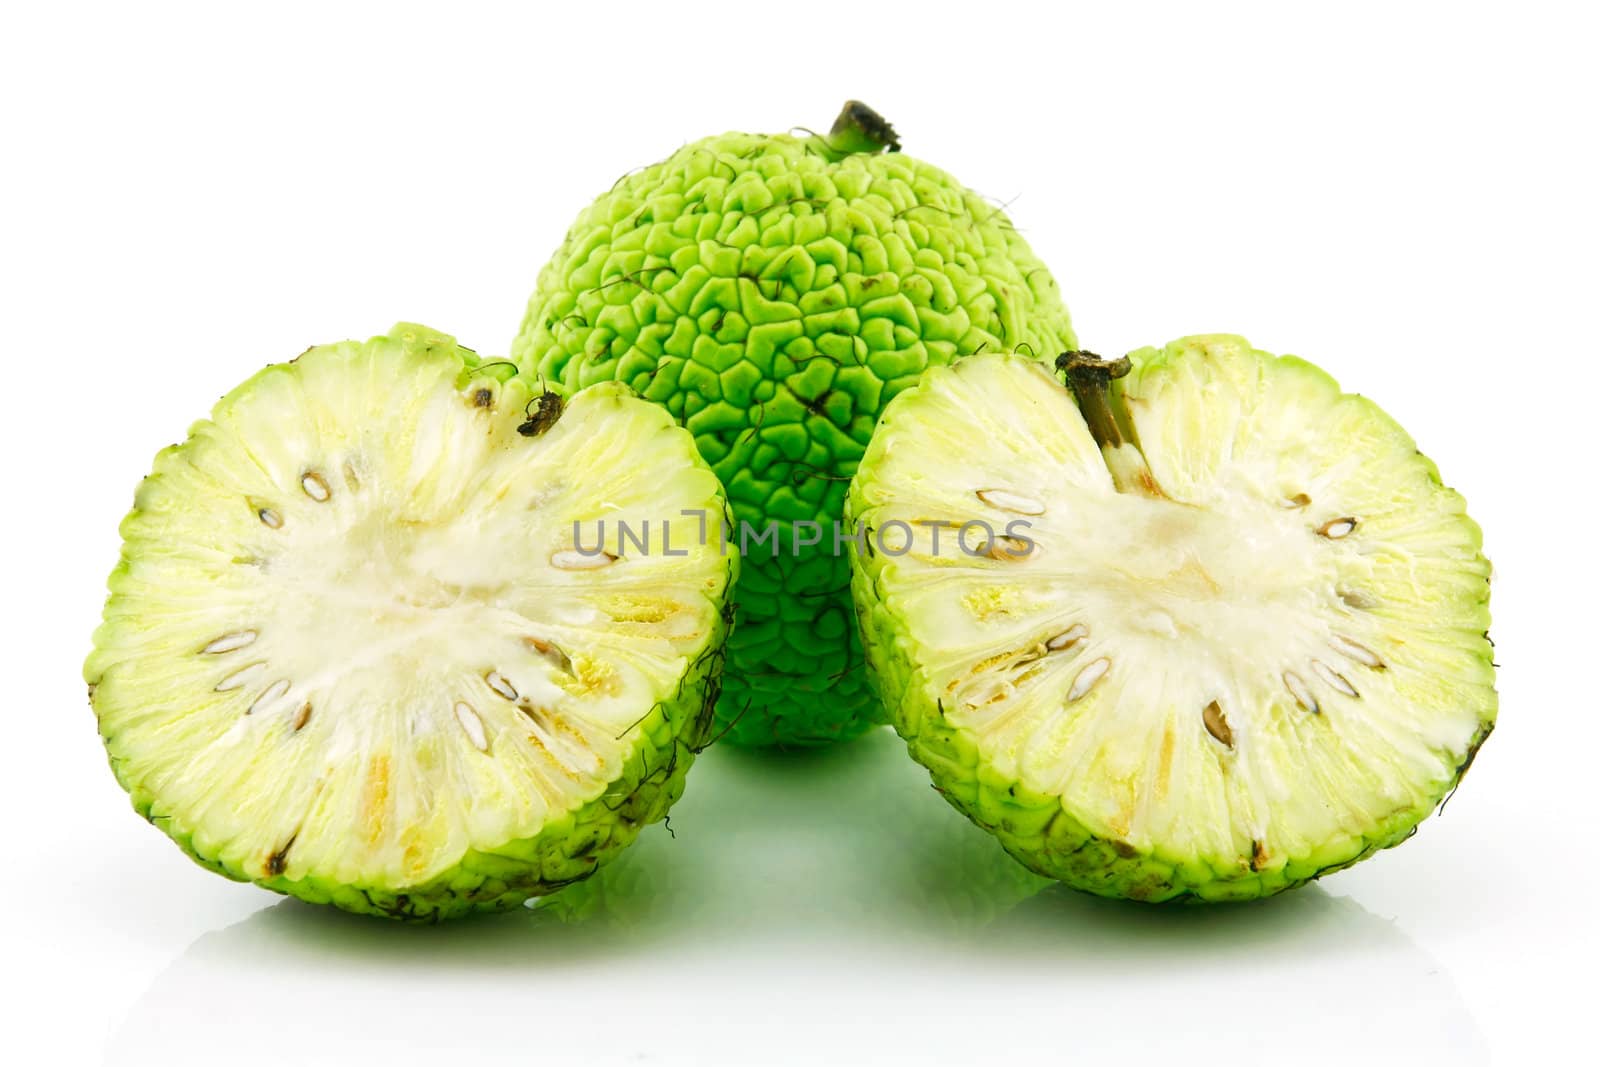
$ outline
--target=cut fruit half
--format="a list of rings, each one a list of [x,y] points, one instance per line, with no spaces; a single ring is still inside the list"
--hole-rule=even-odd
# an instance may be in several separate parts
[[[403,325],[386,337],[322,347],[260,373],[224,398],[183,444],[162,451],[122,527],[124,548],[85,674],[113,768],[139,811],[203,864],[235,879],[351,910],[425,919],[516,904],[590,874],[672,804],[711,721],[736,561],[695,531],[725,515],[721,489],[684,429],[622,385],[595,386],[562,401],[503,362],[484,362],[439,333]]]
[[[1094,893],[1148,900],[1252,898],[1296,885],[1405,839],[1457,782],[1492,727],[1497,709],[1487,612],[1489,567],[1462,501],[1392,418],[1303,361],[1256,352],[1240,338],[1206,335],[1107,364],[1077,352],[1062,359],[1072,390],[1035,362],[1007,355],[976,356],[931,373],[889,406],[850,490],[850,516],[867,527],[866,549],[854,549],[854,592],[875,681],[896,725],[940,791],[1032,869]]]

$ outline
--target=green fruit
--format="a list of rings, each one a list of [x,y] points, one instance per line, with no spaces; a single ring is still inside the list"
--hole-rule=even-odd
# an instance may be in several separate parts
[[[1489,567],[1462,501],[1392,418],[1306,362],[1254,351],[1241,338],[1207,335],[1105,364],[1083,352],[1062,356],[1072,393],[1038,363],[997,353],[933,371],[889,406],[852,486],[848,512],[875,532],[856,559],[854,587],[870,664],[896,726],[941,793],[1032,869],[1092,893],[1145,900],[1253,898],[1289,888],[1404,840],[1459,780],[1493,725],[1497,704],[1488,628]]]
[[[137,810],[203,865],[236,880],[355,911],[426,920],[517,904],[589,875],[667,811],[709,730],[733,563],[712,543],[663,545],[658,527],[644,552],[619,542],[618,517],[639,528],[665,510],[724,511],[720,488],[681,427],[618,384],[592,388],[561,402],[504,363],[486,363],[439,333],[402,325],[386,337],[311,349],[291,363],[271,366],[224,397],[185,442],[160,452],[121,529],[125,544],[84,675],[113,768]],[[599,552],[599,518],[610,522]]]
[[[1022,348],[1047,359],[1076,343],[1053,280],[1002,212],[932,166],[900,154],[891,127],[869,109],[852,101],[828,137],[729,133],[683,147],[664,161],[624,177],[580,215],[541,276],[512,351],[520,366],[576,388],[615,378],[666,406],[689,430],[726,487],[746,555],[719,718],[734,741],[749,744],[825,742],[857,734],[880,715],[867,690],[849,608],[847,551],[834,537],[844,493],[884,405],[928,368],[977,351]],[[775,522],[776,542],[754,542]]]

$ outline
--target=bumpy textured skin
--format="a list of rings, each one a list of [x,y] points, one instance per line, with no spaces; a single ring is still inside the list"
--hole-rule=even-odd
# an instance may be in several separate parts
[[[1150,902],[1251,900],[1290,889],[1352,865],[1381,850],[1408,840],[1431,809],[1415,809],[1397,814],[1365,836],[1358,847],[1291,861],[1280,868],[1253,870],[1249,864],[1203,866],[1171,862],[1157,854],[1141,854],[1121,842],[1098,838],[1062,808],[1059,798],[1033,791],[993,773],[981,763],[973,738],[948,723],[936,706],[929,706],[912,684],[914,669],[894,638],[897,623],[879,604],[869,578],[858,577],[862,623],[878,689],[888,707],[895,709],[894,724],[915,759],[931,772],[935,789],[954,807],[997,838],[1008,853],[1033,872],[1095,895]],[[1473,760],[1469,754],[1448,787],[1452,790]],[[1486,725],[1471,746],[1473,756],[1493,727]]]
[[[833,552],[833,527],[841,514],[845,491],[884,405],[928,368],[980,350],[1020,349],[1048,360],[1076,343],[1054,280],[1002,212],[935,167],[898,153],[840,155],[823,139],[730,133],[686,146],[662,162],[625,177],[581,214],[540,276],[511,355],[522,367],[574,387],[617,378],[664,405],[687,427],[727,489],[734,518],[759,531],[776,519],[784,550],[754,546],[745,558],[719,721],[728,738],[742,744],[814,744],[851,737],[877,720],[850,615],[846,548]],[[794,522],[822,522],[822,545],[793,554]]]
[[[1246,901],[1282,892],[1353,865],[1376,852],[1403,843],[1459,783],[1495,725],[1492,717],[1483,723],[1451,779],[1440,787],[1432,805],[1400,810],[1362,836],[1278,866],[1256,870],[1249,860],[1208,864],[1174,861],[1156,852],[1140,852],[1124,842],[1097,836],[1064,809],[1061,798],[1029,789],[1014,778],[996,772],[982,760],[976,737],[948,721],[941,703],[928,692],[879,578],[885,563],[884,555],[853,552],[852,592],[872,684],[914,759],[929,770],[935,790],[976,824],[993,834],[1011,856],[1036,873],[1098,896],[1149,902]],[[861,486],[872,478],[873,454],[867,454],[846,506],[847,519],[867,510]],[[1165,350],[1145,349],[1131,354],[1135,366],[1154,365],[1183,351],[1181,342]],[[1490,592],[1485,578],[1481,596],[1486,606]]]
[[[656,705],[642,721],[624,772],[596,799],[545,824],[533,837],[508,841],[493,850],[469,850],[453,868],[421,884],[398,887],[375,884],[348,884],[314,878],[264,877],[261,870],[233,866],[205,853],[194,841],[196,828],[161,810],[158,797],[123,769],[116,733],[101,729],[110,765],[139,815],[164,832],[196,863],[225,877],[312,902],[332,904],[347,911],[421,922],[435,922],[469,913],[505,910],[586,879],[631,844],[645,826],[661,820],[681,794],[693,758],[709,742],[731,618],[731,602],[671,698]],[[398,342],[416,350],[445,349],[462,358],[464,378],[477,367],[492,367],[444,335],[414,327],[397,327],[395,334],[371,343]],[[104,610],[108,623],[119,616],[119,588],[135,585],[126,551],[107,581],[111,594]],[[84,668],[92,708],[101,678],[95,654]],[[139,496],[122,525],[125,534],[138,524],[141,509]],[[738,560],[729,558],[728,586],[735,580]],[[236,392],[251,388],[247,381]]]

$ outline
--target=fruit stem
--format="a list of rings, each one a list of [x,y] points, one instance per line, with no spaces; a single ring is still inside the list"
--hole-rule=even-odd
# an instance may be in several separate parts
[[[1120,395],[1112,395],[1111,382],[1128,374],[1132,365],[1128,356],[1108,361],[1091,352],[1076,350],[1063,353],[1056,361],[1057,370],[1064,373],[1090,433],[1099,446],[1118,492],[1135,492],[1155,497],[1165,497],[1140,449],[1128,410]]]
[[[828,154],[837,160],[852,154],[875,154],[883,151],[896,152],[900,151],[900,142],[891,124],[872,108],[857,100],[848,100],[844,105],[826,138],[819,138]]]

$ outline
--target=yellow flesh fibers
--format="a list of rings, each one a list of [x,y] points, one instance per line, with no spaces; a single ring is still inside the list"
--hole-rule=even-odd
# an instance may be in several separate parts
[[[878,585],[910,648],[916,687],[974,742],[989,773],[1053,796],[1093,834],[1183,863],[1312,855],[1329,841],[1360,837],[1396,812],[1432,804],[1494,708],[1480,533],[1407,435],[1372,403],[1346,394],[1308,363],[1253,352],[1236,338],[1194,338],[1181,353],[1141,353],[1134,374],[1116,384],[1154,483],[1149,492],[1119,492],[1069,393],[1041,367],[1018,357],[981,356],[926,376],[916,395],[886,417],[875,445],[879,462],[857,512],[876,528],[898,518],[915,532],[911,552],[884,562]],[[946,526],[935,554],[932,523],[983,520],[1000,533],[1015,521],[1032,551],[965,555]]]
[[[675,527],[671,557],[663,552],[661,521],[685,508],[719,507],[717,483],[665,412],[612,386],[581,393],[542,436],[517,433],[537,384],[477,370],[424,347],[379,343],[332,346],[266,371],[226,399],[185,445],[163,452],[124,526],[125,556],[87,674],[98,680],[95,706],[123,781],[158,800],[151,814],[194,829],[194,850],[240,871],[366,884],[411,885],[449,868],[468,850],[493,850],[602,795],[639,743],[639,723],[674,689],[715,625],[728,562]],[[602,518],[612,561],[597,568],[570,566],[575,519],[591,549]],[[639,530],[650,519],[650,551],[618,545],[617,519]]]

